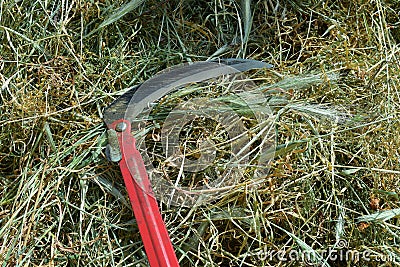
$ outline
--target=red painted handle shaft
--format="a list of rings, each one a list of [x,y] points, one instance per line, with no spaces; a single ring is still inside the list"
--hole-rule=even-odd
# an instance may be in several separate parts
[[[120,167],[129,196],[134,213],[143,242],[146,253],[151,267],[180,267],[175,253],[167,230],[159,210],[156,198],[154,196],[152,189],[145,167],[143,160],[135,145],[135,140],[130,132],[130,126],[128,121],[128,126],[126,130],[117,134],[122,152],[122,159],[120,162]]]

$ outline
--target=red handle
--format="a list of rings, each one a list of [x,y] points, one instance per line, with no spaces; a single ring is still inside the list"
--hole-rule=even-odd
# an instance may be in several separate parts
[[[130,124],[127,120],[119,120],[110,125],[112,127],[122,122],[127,124],[125,129],[117,134],[119,143],[122,151],[122,158],[120,162],[120,167],[138,226],[144,245],[145,250],[151,267],[180,267],[176,256],[167,230],[159,210],[156,198],[153,193],[151,185],[147,174],[143,160],[135,145],[136,139],[131,135]]]

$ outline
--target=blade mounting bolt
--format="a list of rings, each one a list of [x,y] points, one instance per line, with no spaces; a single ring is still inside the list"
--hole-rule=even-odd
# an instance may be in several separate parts
[[[115,128],[116,131],[121,132],[125,131],[127,127],[127,124],[125,122],[121,122],[117,124]]]

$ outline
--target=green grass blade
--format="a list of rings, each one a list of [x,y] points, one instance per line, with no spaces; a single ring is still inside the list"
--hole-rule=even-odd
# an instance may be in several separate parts
[[[245,45],[248,41],[252,25],[253,18],[252,17],[251,4],[251,0],[243,0],[241,1],[241,5],[243,20],[243,32],[244,30],[243,42]]]
[[[90,36],[101,29],[117,21],[127,14],[128,13],[139,7],[145,0],[131,0],[131,1],[127,3],[113,13],[105,20],[94,30],[92,31],[87,35],[84,37],[88,37]]]
[[[381,211],[373,214],[361,216],[357,218],[356,219],[357,222],[374,222],[383,221],[383,222],[391,219],[400,216],[400,208],[396,208],[398,209],[393,209]]]

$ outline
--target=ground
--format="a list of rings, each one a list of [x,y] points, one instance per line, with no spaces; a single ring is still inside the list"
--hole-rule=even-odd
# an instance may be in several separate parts
[[[118,167],[105,159],[106,128],[102,121],[103,109],[130,87],[147,80],[163,69],[178,64],[218,58],[251,58],[274,64],[274,68],[248,72],[246,78],[265,94],[275,115],[276,151],[268,172],[256,186],[251,182],[254,169],[248,168],[234,188],[199,206],[185,207],[159,204],[181,266],[303,266],[307,261],[299,256],[309,253],[311,263],[329,266],[396,266],[400,264],[400,134],[399,52],[400,48],[400,3],[394,0],[358,1],[228,1],[79,1],[25,1],[7,0],[0,3],[0,126],[0,263],[4,266],[147,266],[146,257]],[[160,127],[174,104],[187,102],[192,93],[170,95],[158,103],[148,123],[146,136],[153,146],[152,162],[172,180],[180,173],[161,153],[159,144]],[[206,93],[219,101],[235,106],[250,135],[260,127],[254,116],[218,89],[197,84],[195,98]],[[213,122],[199,120],[185,129],[187,146],[208,132],[216,141],[225,142],[227,137]],[[360,257],[331,257],[325,251],[357,252]],[[207,183],[211,170],[199,172],[197,183]],[[230,153],[220,146],[217,154],[223,161]],[[196,159],[196,150],[190,155]]]

